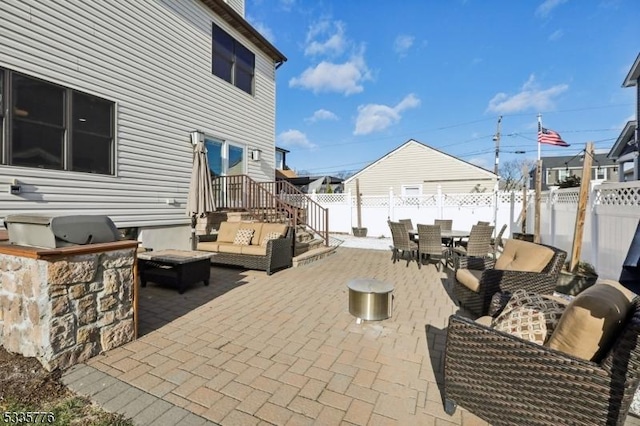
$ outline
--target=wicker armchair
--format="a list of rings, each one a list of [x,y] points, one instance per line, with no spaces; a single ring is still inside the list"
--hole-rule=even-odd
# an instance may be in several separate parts
[[[393,243],[393,253],[392,258],[394,263],[403,257],[407,257],[407,267],[411,260],[416,260],[419,268],[420,266],[419,258],[417,254],[418,250],[418,246],[416,242],[411,241],[409,238],[409,234],[405,225],[399,222],[394,222],[388,221],[391,230]]]
[[[447,332],[445,359],[444,396],[445,411],[451,415],[459,405],[494,425],[623,425],[640,379],[640,298],[636,297],[611,346],[607,347],[600,361],[588,361],[505,333],[457,315],[450,317]]]
[[[517,240],[506,240],[504,253],[505,258],[496,260],[488,258],[470,257],[459,257],[456,264],[457,268],[454,283],[454,293],[459,305],[475,315],[480,316],[487,314],[492,296],[498,292],[511,292],[521,288],[540,294],[552,294],[555,288],[558,276],[567,255],[565,251],[554,247]],[[540,246],[548,248],[553,252],[548,263],[535,272],[519,269],[517,263],[511,263],[503,267],[512,251],[519,251],[518,257],[523,260],[530,258],[536,259],[540,256],[534,254]],[[527,255],[527,249],[531,254]]]

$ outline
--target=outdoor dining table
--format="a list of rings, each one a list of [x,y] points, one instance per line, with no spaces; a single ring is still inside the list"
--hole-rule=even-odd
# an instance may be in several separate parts
[[[470,236],[470,231],[456,230],[441,230],[441,239],[448,241],[450,246],[453,246],[454,239],[458,239],[467,238]],[[418,231],[414,229],[408,230],[410,238],[414,241],[418,240]]]

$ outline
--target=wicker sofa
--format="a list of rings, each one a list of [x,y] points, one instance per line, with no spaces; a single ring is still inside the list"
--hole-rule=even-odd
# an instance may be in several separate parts
[[[509,293],[521,288],[540,294],[552,294],[556,286],[557,279],[567,255],[566,252],[555,247],[512,239],[505,241],[504,250],[497,260],[485,258],[463,256],[458,259],[454,285],[454,294],[460,306],[477,316],[487,315],[491,299],[495,293],[500,292]]]
[[[541,324],[533,324],[531,319],[540,314],[547,315],[546,307],[508,303],[503,312],[474,320],[457,315],[450,316],[445,349],[444,388],[445,411],[452,416],[458,404],[493,425],[623,425],[640,380],[640,298],[614,281],[600,281],[551,314],[555,316],[550,324],[547,317],[542,317],[542,324],[551,325],[542,335],[542,339],[531,338]],[[556,308],[561,305],[553,296],[540,296],[538,300],[554,303]],[[507,330],[500,329],[500,323],[507,321]]]
[[[285,224],[256,222],[221,222],[218,233],[210,235],[202,235],[198,237],[197,250],[217,253],[211,259],[212,264],[236,266],[252,269],[263,270],[269,275],[275,272],[292,266],[293,240],[293,228]]]

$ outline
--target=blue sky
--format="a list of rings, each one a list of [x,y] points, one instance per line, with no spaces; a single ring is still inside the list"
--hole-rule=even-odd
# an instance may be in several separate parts
[[[497,117],[503,115],[500,161],[537,157],[537,114],[541,112],[543,126],[559,132],[571,148],[542,146],[542,155],[574,155],[583,149],[588,141],[595,142],[596,149],[608,152],[627,120],[635,118],[635,90],[620,87],[639,51],[640,30],[637,0],[557,0],[519,1],[477,0],[405,0],[400,2],[373,0],[246,0],[246,18],[289,59],[277,72],[276,145],[291,151],[287,158],[289,167],[316,175],[359,170],[412,138],[462,159],[493,170]]]

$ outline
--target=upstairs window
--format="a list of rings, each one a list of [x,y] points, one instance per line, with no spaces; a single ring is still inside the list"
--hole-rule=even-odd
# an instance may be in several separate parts
[[[253,94],[253,84],[255,68],[255,56],[252,52],[237,41],[233,37],[216,25],[212,23],[212,73],[230,83],[249,94]]]
[[[5,118],[0,111],[0,124],[5,120],[8,127],[2,145],[7,157],[2,160],[2,164],[36,168],[64,170],[102,174],[114,174],[114,121],[113,117],[114,103],[97,97],[7,70],[0,70],[0,105],[3,101],[10,107]]]

